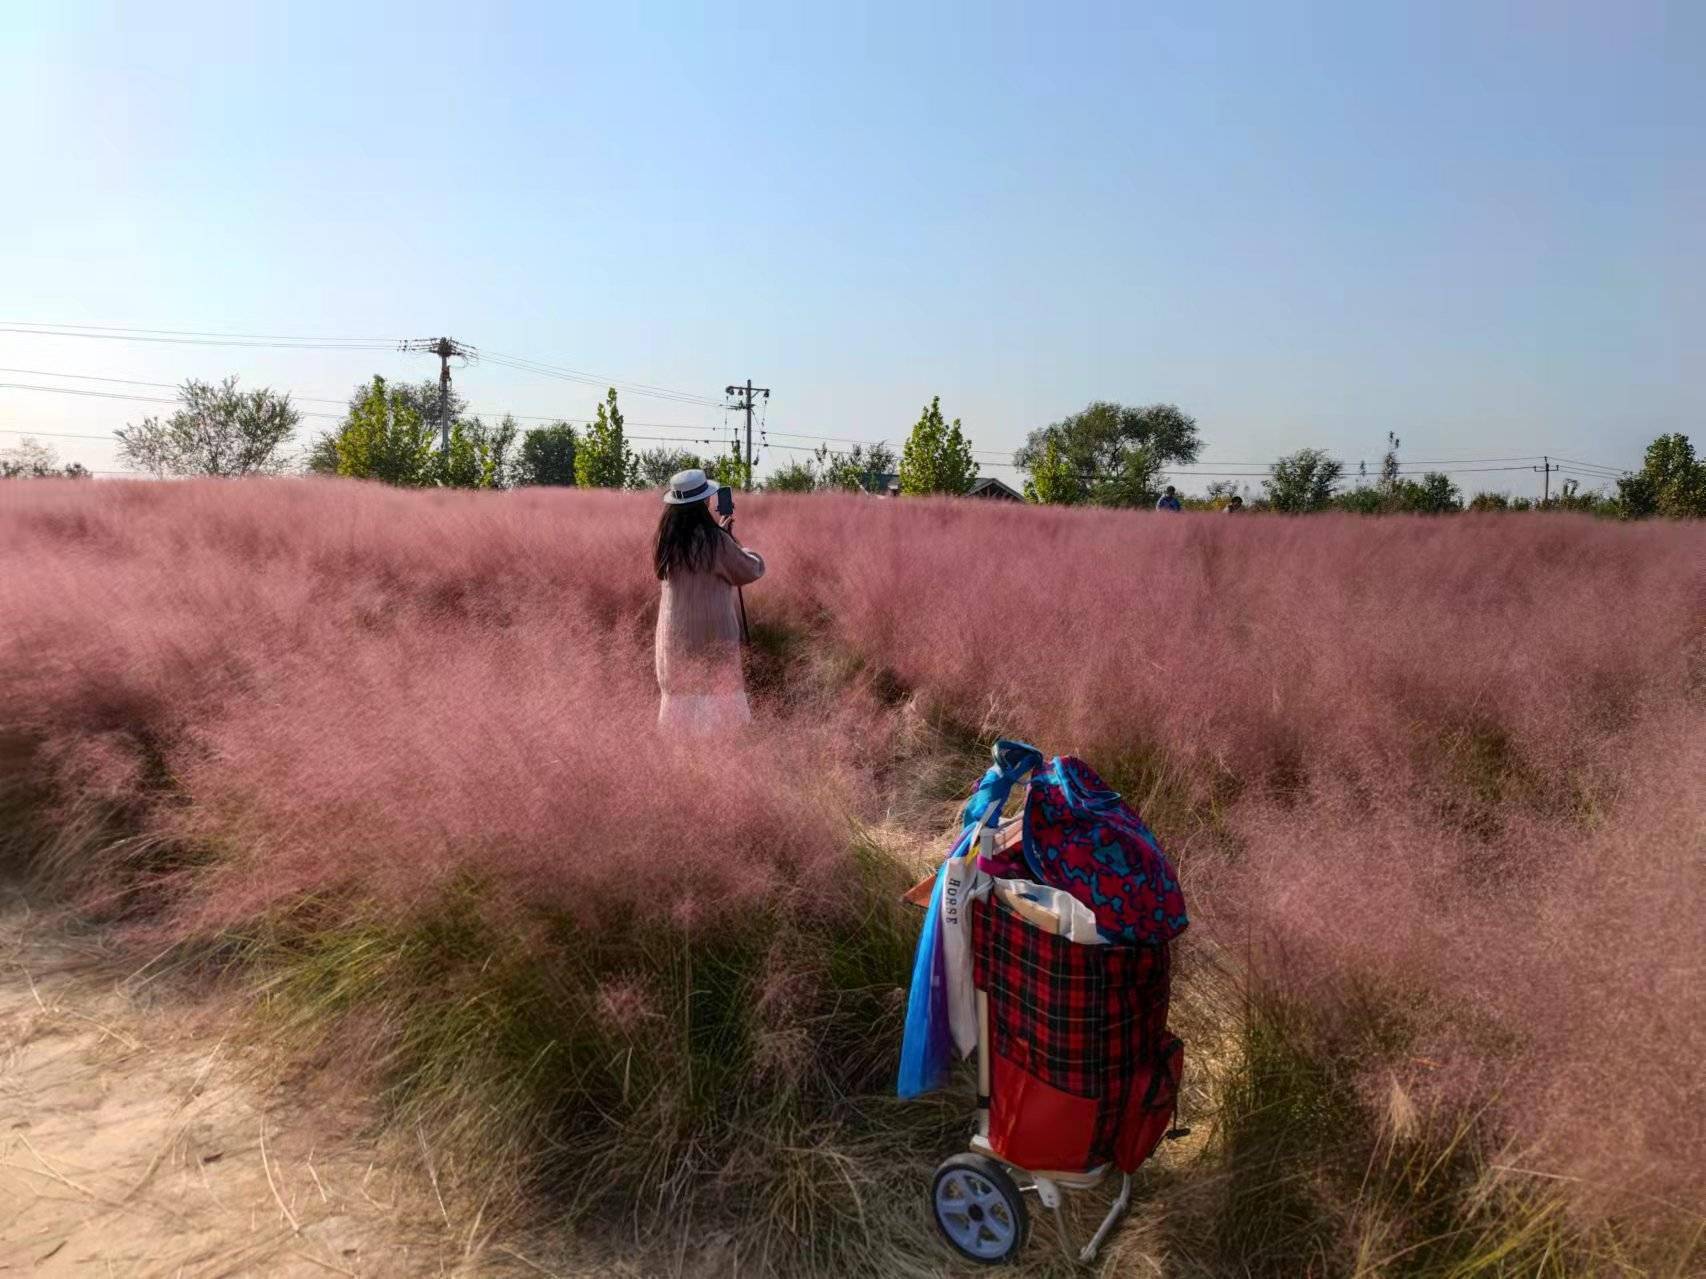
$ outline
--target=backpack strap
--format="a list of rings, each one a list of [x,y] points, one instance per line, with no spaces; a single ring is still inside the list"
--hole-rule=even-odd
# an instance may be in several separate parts
[[[961,832],[944,861],[964,855],[982,826],[996,826],[1014,785],[1044,762],[1041,752],[1025,743],[1001,739],[992,748],[993,763],[983,776],[977,789],[963,807]]]
[[[992,749],[993,762],[982,778],[977,789],[962,809],[961,820],[963,833],[982,825],[995,826],[1014,785],[1043,764],[1043,756],[1036,748],[1025,743],[998,738]]]

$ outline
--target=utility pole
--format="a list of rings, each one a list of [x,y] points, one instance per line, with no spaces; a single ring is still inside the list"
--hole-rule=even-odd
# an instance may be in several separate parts
[[[450,427],[449,412],[449,395],[451,382],[449,360],[453,355],[473,361],[479,355],[475,347],[446,337],[434,339],[419,339],[401,343],[400,350],[428,352],[440,358],[438,417],[441,441],[441,454],[448,456]]]
[[[1532,470],[1543,473],[1543,506],[1549,505],[1549,484],[1550,474],[1562,468],[1549,462],[1549,456],[1543,456],[1543,465],[1539,467],[1531,467]]]
[[[745,488],[751,488],[754,463],[753,452],[752,425],[755,394],[762,394],[768,399],[771,392],[770,388],[754,387],[750,377],[743,386],[735,385],[726,386],[726,395],[742,397],[736,407],[745,410]]]

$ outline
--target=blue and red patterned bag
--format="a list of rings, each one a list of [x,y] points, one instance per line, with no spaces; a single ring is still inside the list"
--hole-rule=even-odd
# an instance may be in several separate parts
[[[1189,926],[1178,878],[1157,839],[1131,808],[1086,763],[1074,757],[1057,757],[1031,775],[1023,825],[1023,855],[1031,874],[1040,882],[1068,891],[1093,909],[1102,938],[1113,944],[1163,945]]]

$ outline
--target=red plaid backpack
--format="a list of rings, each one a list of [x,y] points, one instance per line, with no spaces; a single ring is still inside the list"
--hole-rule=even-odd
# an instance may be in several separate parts
[[[989,1140],[998,1155],[1026,1169],[1079,1173],[1109,1163],[1128,1173],[1150,1156],[1172,1124],[1183,1064],[1183,1043],[1167,1029],[1171,968],[1168,948],[1077,944],[1034,927],[993,900],[985,899],[972,908],[974,985],[988,996],[990,1053]]]

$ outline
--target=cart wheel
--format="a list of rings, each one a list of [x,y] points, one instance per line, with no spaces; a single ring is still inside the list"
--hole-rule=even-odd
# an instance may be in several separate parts
[[[1018,1188],[999,1163],[979,1155],[962,1152],[941,1163],[934,1177],[932,1199],[936,1223],[944,1238],[957,1253],[972,1261],[992,1265],[1010,1262],[1024,1246],[1029,1230],[1028,1214]]]

